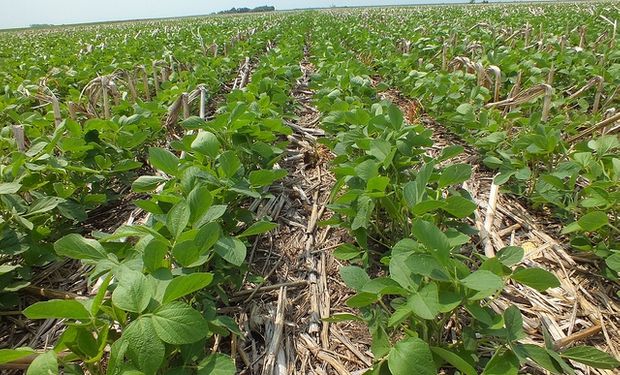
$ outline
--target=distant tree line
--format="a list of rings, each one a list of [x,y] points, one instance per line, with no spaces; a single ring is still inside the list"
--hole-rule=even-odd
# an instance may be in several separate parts
[[[52,24],[32,24],[28,27],[33,28],[46,28],[53,27],[56,25]]]
[[[244,13],[265,12],[270,12],[275,11],[275,7],[273,6],[258,6],[260,7],[250,8],[244,7],[240,8],[236,8],[234,7],[229,10],[221,11],[217,13],[219,14],[223,14]]]

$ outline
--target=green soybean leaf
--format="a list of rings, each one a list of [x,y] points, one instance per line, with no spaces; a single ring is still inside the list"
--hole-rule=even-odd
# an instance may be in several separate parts
[[[20,266],[16,265],[0,265],[0,276],[8,273],[20,268]]]
[[[384,163],[390,154],[392,149],[391,143],[384,140],[376,139],[371,141],[370,147],[369,154],[373,156],[382,163]],[[389,158],[388,163],[389,165]]]
[[[162,302],[163,304],[177,299],[204,288],[208,286],[213,281],[213,274],[209,273],[194,273],[192,274],[178,276],[172,279],[166,288]]]
[[[213,205],[200,217],[195,221],[194,227],[200,227],[207,223],[214,221],[218,219],[223,216],[227,209],[227,205]]]
[[[545,369],[549,371],[553,374],[563,374],[564,372],[562,366],[550,355],[546,349],[537,345],[531,344],[517,344],[515,347],[515,351],[519,350],[525,357],[529,358],[537,364]]]
[[[422,319],[433,320],[439,312],[440,305],[439,304],[438,289],[436,283],[430,283],[423,288],[418,292],[413,293],[408,299],[407,304],[411,311]]]
[[[620,273],[620,253],[615,253],[605,259],[605,262],[608,267],[612,270],[616,272]]]
[[[545,342],[547,354],[562,368],[563,374],[570,375],[576,375],[576,373],[571,365],[570,365],[557,353],[549,347],[552,346],[551,339],[547,340],[545,336]],[[549,335],[546,329],[543,331],[543,335]],[[546,343],[549,341],[549,344]]]
[[[28,319],[49,319],[53,318],[62,319],[72,319],[85,321],[90,319],[91,317],[89,312],[83,304],[76,300],[61,300],[58,299],[46,301],[38,302],[26,308],[23,313]]]
[[[198,116],[191,116],[183,121],[179,124],[187,129],[198,129],[203,128],[206,123],[206,121]]]
[[[336,248],[333,252],[333,256],[337,259],[344,260],[350,260],[355,258],[361,255],[362,251],[356,247],[350,244],[342,244]]]
[[[504,350],[503,348],[499,348],[496,352],[491,359],[487,364],[484,369],[482,375],[517,375],[520,366],[519,361],[516,355],[511,351]]]
[[[522,315],[518,307],[513,305],[504,311],[504,321],[509,341],[515,341],[524,338],[525,334],[523,330],[523,320]]]
[[[154,326],[152,317],[148,316],[142,316],[127,326],[122,335],[122,340],[127,341],[127,354],[129,358],[135,366],[147,375],[154,375],[159,369],[164,361],[165,351],[165,344],[158,336]]]
[[[144,249],[142,256],[143,262],[146,269],[151,273],[152,273],[161,268],[166,267],[166,257],[168,253],[169,248],[168,243],[161,240],[153,239],[148,243]]]
[[[186,241],[180,241],[176,243],[172,249],[172,254],[177,263],[185,267],[190,267],[199,260],[201,254],[201,250],[195,242],[194,240],[188,240]]]
[[[366,272],[366,271],[359,267],[355,266],[346,266],[341,268],[339,272],[342,279],[348,287],[352,289],[357,291],[361,291],[364,287],[370,280],[370,278]]]
[[[22,347],[15,349],[0,349],[0,364],[9,363],[28,356],[36,352],[34,350],[28,347]]]
[[[473,113],[474,109],[472,105],[468,103],[462,103],[456,108],[456,112],[462,115],[468,115]]]
[[[124,333],[123,336],[110,345],[110,353],[108,359],[106,375],[117,375],[121,373],[121,370],[125,362],[125,356],[128,350],[128,340],[124,339]]]
[[[98,290],[95,296],[92,300],[92,303],[90,307],[90,311],[93,316],[96,316],[100,309],[103,303],[109,286],[112,280],[113,274],[109,271],[105,277],[101,276],[103,280],[100,285]]]
[[[403,114],[399,107],[395,105],[390,105],[388,108],[388,116],[390,120],[390,122],[395,128],[399,128],[402,124],[404,120]]]
[[[437,371],[429,345],[419,338],[410,338],[399,342],[389,351],[388,358],[388,367],[393,375],[409,375],[413,374],[420,375],[436,375]]]
[[[163,211],[160,206],[156,203],[152,201],[148,200],[134,200],[133,203],[136,206],[146,211],[147,212],[155,214],[163,214]]]
[[[448,146],[443,149],[441,154],[438,158],[437,160],[440,161],[444,161],[452,158],[464,152],[464,147],[460,145],[450,145],[452,146]]]
[[[184,231],[187,226],[189,222],[191,213],[190,208],[188,204],[184,199],[178,203],[167,213],[166,220],[166,226],[174,238],[178,238],[180,234]]]
[[[414,269],[417,263],[417,260],[415,256],[407,256],[405,253],[397,256],[393,256],[389,265],[390,277],[404,288],[411,290],[417,290],[421,278],[416,276],[414,273]]]
[[[367,228],[370,221],[370,218],[375,206],[373,201],[369,196],[363,195],[358,198],[357,205],[357,212],[353,221],[351,225],[351,230],[356,230],[362,228]]]
[[[57,207],[60,203],[65,202],[65,200],[57,197],[44,197],[44,198],[36,200],[31,206],[28,211],[28,213],[24,216],[32,216],[51,211],[52,210]]]
[[[237,373],[237,369],[232,360],[229,356],[219,353],[215,353],[210,355],[198,364],[198,370],[197,375],[233,375]]]
[[[412,233],[418,240],[418,241],[425,245],[426,247],[434,257],[444,265],[446,265],[449,257],[450,249],[450,244],[447,237],[437,226],[432,223],[418,219],[413,222]]]
[[[326,322],[336,323],[346,321],[362,321],[362,319],[356,315],[348,313],[341,313],[337,314],[334,314],[329,317],[321,319]]]
[[[378,301],[380,296],[374,293],[361,292],[356,294],[351,297],[346,301],[346,305],[353,308],[361,308],[372,304]]]
[[[609,354],[590,346],[577,346],[568,349],[560,353],[560,356],[567,359],[576,361],[595,368],[608,369],[614,369],[620,366],[620,362]]]
[[[432,161],[427,164],[423,165],[418,172],[415,180],[408,183],[404,186],[403,193],[406,202],[411,209],[417,204],[423,201],[426,194],[426,186],[430,179],[434,170],[435,163]]]
[[[179,162],[179,158],[169,151],[161,148],[150,147],[149,150],[149,160],[152,166],[157,169],[160,170],[169,175],[173,176],[177,175]]]
[[[221,154],[218,159],[219,162],[220,174],[224,176],[229,178],[235,175],[242,165],[241,162],[235,152],[230,150]]]
[[[274,182],[286,176],[288,172],[284,169],[277,169],[273,170],[259,170],[250,172],[249,176],[249,180],[252,186],[256,186],[260,187],[265,186],[270,186]]]
[[[439,179],[439,188],[444,188],[448,186],[458,184],[468,180],[471,176],[471,166],[467,164],[453,164],[444,169]]]
[[[56,353],[52,350],[51,350],[37,356],[32,362],[26,371],[26,375],[56,375],[59,373],[58,368],[58,362]]]
[[[372,178],[367,182],[366,190],[370,192],[384,192],[390,182],[389,178],[385,176],[376,176]]]
[[[170,344],[179,345],[193,343],[200,340],[208,335],[209,331],[209,327],[207,322],[203,317],[201,313],[188,305],[180,302],[171,302],[161,306],[152,314],[152,323],[157,336],[163,341]]]
[[[468,288],[474,290],[478,291],[497,290],[503,288],[504,284],[502,278],[491,272],[486,270],[477,270],[469,275],[465,278],[461,280],[461,283]]]
[[[608,217],[606,213],[599,211],[593,211],[581,217],[577,222],[582,230],[590,232],[595,231],[604,226],[608,224]]]
[[[453,352],[440,347],[430,347],[431,351],[435,354],[466,375],[477,375],[475,368],[459,355]]]
[[[140,313],[145,310],[154,294],[153,290],[145,275],[140,272],[124,267],[115,273],[119,281],[118,285],[112,294],[112,301],[114,305],[124,310],[136,313]]]
[[[524,250],[522,247],[514,246],[509,246],[503,248],[497,252],[496,257],[504,266],[509,267],[514,265],[520,262],[523,258],[524,254]]]
[[[0,183],[0,195],[9,194],[13,194],[18,192],[22,185],[18,183]]]
[[[199,229],[197,235],[193,238],[193,242],[199,249],[201,254],[204,253],[212,248],[220,237],[221,233],[221,229],[220,225],[216,222],[211,222],[204,225]]]
[[[154,190],[161,184],[169,180],[162,177],[156,176],[139,176],[132,184],[132,190],[135,192],[150,192]]]
[[[469,216],[475,211],[477,207],[475,203],[470,200],[458,195],[454,195],[449,197],[445,200],[446,204],[442,209],[452,215],[458,218],[464,218]]]
[[[198,133],[194,141],[192,142],[191,147],[194,150],[199,152],[204,155],[212,158],[216,158],[218,156],[221,145],[216,136],[212,133],[208,131],[202,130],[198,132]]]
[[[63,256],[74,259],[85,260],[98,260],[107,258],[106,252],[102,245],[98,241],[91,239],[86,239],[78,234],[72,233],[61,238],[54,243],[54,250],[59,256]]]
[[[252,225],[236,237],[243,237],[252,236],[265,233],[270,231],[278,226],[278,224],[272,222],[266,221],[258,221]]]
[[[211,193],[207,187],[203,186],[196,186],[188,195],[187,200],[190,210],[190,222],[194,224],[201,218],[206,214],[211,207],[213,202],[213,197]]]
[[[560,286],[560,282],[555,275],[547,271],[540,268],[525,268],[516,270],[512,275],[511,278],[512,279],[535,289],[539,291],[544,291],[549,288],[554,288]]]
[[[378,176],[378,172],[379,164],[372,160],[367,160],[360,163],[355,167],[355,171],[356,175],[362,179],[367,182],[372,178]]]
[[[447,202],[443,200],[434,200],[430,199],[428,200],[424,200],[416,204],[412,207],[412,212],[417,215],[422,215],[428,212],[431,212],[441,208],[445,208],[447,206]]]
[[[241,266],[245,260],[247,249],[244,243],[237,238],[229,237],[224,237],[219,239],[215,246],[215,250],[217,254],[230,263],[237,266]]]

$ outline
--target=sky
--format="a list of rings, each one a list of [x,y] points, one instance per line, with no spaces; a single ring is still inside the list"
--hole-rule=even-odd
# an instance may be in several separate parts
[[[208,0],[167,0],[163,1],[147,0],[0,0],[0,29],[9,28],[25,27],[34,24],[67,24],[114,20],[172,17],[194,15],[201,15],[234,7],[254,7],[264,5],[273,5],[279,10],[314,7],[380,5],[393,5],[419,3],[458,2],[459,0],[320,0],[307,1],[299,0],[283,0],[279,1],[259,0],[216,1]]]

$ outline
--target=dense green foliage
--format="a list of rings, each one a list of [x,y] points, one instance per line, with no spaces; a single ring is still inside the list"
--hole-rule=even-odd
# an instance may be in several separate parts
[[[620,16],[619,8],[610,2],[596,5],[580,5],[576,4],[538,7],[463,7],[413,10],[405,17],[392,11],[365,12],[363,25],[358,22],[358,14],[338,14],[331,17],[334,21],[324,21],[333,29],[329,32],[342,35],[346,29],[346,45],[370,63],[373,72],[379,73],[409,96],[420,100],[426,111],[483,152],[485,166],[498,172],[495,182],[514,194],[527,198],[533,206],[549,208],[566,226],[563,233],[571,235],[571,245],[575,250],[591,251],[608,262],[601,267],[604,275],[618,281],[620,238],[620,159],[618,155],[620,144],[617,134],[579,137],[580,132],[615,114],[619,103],[617,88],[620,83],[620,50],[617,43],[618,35],[610,22]],[[534,87],[539,92],[521,104],[509,106],[489,104],[512,96],[515,85],[519,85],[521,94]],[[545,83],[550,91],[548,97],[541,96]],[[390,28],[383,26],[390,19]],[[548,100],[548,113],[544,106]]]
[[[52,349],[37,356],[27,373],[35,375],[69,371],[94,374],[235,374],[234,358],[211,350],[213,337],[241,334],[234,320],[217,310],[230,302],[226,291],[243,286],[249,241],[279,225],[247,208],[249,200],[269,197],[269,188],[289,173],[277,164],[286,153],[294,110],[292,89],[303,74],[299,65],[306,49],[316,71],[309,82],[326,136],[318,140],[332,152],[331,169],[336,180],[330,198],[331,219],[321,224],[344,228],[354,240],[334,250],[335,257],[350,263],[339,270],[341,278],[355,294],[345,302],[359,313],[331,317],[332,321],[357,320],[369,326],[375,362],[368,374],[515,374],[527,367],[574,375],[576,363],[604,369],[618,368],[618,360],[595,348],[581,345],[557,350],[546,333],[544,346],[532,344],[523,328],[523,315],[515,305],[499,313],[489,305],[511,282],[542,292],[560,285],[553,273],[525,265],[523,248],[510,246],[487,258],[474,243],[478,234],[471,223],[477,204],[462,185],[472,177],[472,165],[450,161],[465,150],[454,144],[431,157],[432,131],[379,94],[391,85],[421,102],[424,110],[478,149],[504,191],[526,199],[535,208],[548,208],[562,223],[573,250],[593,254],[605,276],[616,283],[620,269],[620,161],[617,134],[580,133],[615,113],[620,75],[620,49],[606,19],[620,18],[615,4],[596,5],[500,6],[356,10],[147,22],[0,34],[0,291],[0,309],[13,309],[36,268],[58,260],[75,259],[89,266],[88,283],[97,285],[96,294],[85,299],[47,300],[30,305],[22,312],[28,319],[63,319],[67,327]],[[126,197],[128,193],[147,218],[116,227],[85,231],[95,213]],[[241,89],[222,90],[236,75],[245,58],[254,67],[251,81]],[[33,354],[31,347],[0,350],[0,364]],[[501,99],[517,96],[516,85],[528,93],[525,100],[502,103]],[[205,114],[205,101],[219,107]],[[594,78],[582,94],[578,90]]]

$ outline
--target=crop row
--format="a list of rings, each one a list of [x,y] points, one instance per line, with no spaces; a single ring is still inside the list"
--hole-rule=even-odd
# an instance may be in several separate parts
[[[130,98],[127,90],[121,91],[123,97],[115,103],[110,100],[106,118],[79,116],[72,118],[64,106],[59,106],[46,114],[35,111],[19,114],[19,126],[5,126],[0,141],[0,148],[6,151],[2,159],[0,198],[2,209],[0,228],[3,256],[8,257],[20,257],[24,262],[3,268],[0,290],[9,293],[28,286],[32,273],[31,267],[45,264],[56,258],[51,245],[64,234],[78,231],[86,224],[96,222],[95,214],[105,214],[106,208],[122,203],[133,180],[146,170],[145,155],[148,146],[160,143],[175,131],[182,104],[184,117],[188,117],[193,112],[204,115],[208,101],[214,99],[232,73],[237,74],[237,65],[246,56],[253,56],[279,36],[277,29],[256,33],[250,40],[238,43],[228,56],[203,56],[195,69],[162,83],[157,97],[150,101]],[[17,302],[13,294],[2,301],[3,308],[9,308]],[[9,115],[21,106],[7,105]],[[8,91],[4,97],[11,101],[11,95]]]
[[[494,182],[513,195],[527,198],[535,209],[550,208],[554,216],[564,224],[563,234],[570,235],[571,247],[577,251],[592,252],[601,262],[602,273],[611,280],[617,280],[620,269],[620,220],[620,160],[617,156],[620,145],[614,124],[620,117],[617,113],[620,58],[618,54],[616,24],[618,9],[610,3],[602,3],[598,7],[573,5],[566,7],[553,5],[536,8],[516,7],[456,8],[446,8],[440,11],[419,10],[408,12],[412,17],[404,19],[391,10],[364,14],[365,24],[356,26],[359,14],[337,15],[325,18],[336,32],[348,31],[345,43],[390,84],[399,88],[407,95],[420,101],[424,111],[478,148],[483,154],[485,167],[498,172]],[[386,30],[383,26],[387,19],[391,26]]]
[[[332,170],[337,180],[332,193],[331,209],[336,215],[325,223],[347,229],[356,242],[338,247],[333,255],[354,264],[341,269],[340,274],[345,283],[356,292],[347,302],[348,306],[359,309],[360,314],[335,316],[333,320],[361,320],[370,328],[375,365],[369,373],[415,374],[437,374],[440,368],[452,367],[465,374],[515,374],[527,363],[554,373],[575,373],[572,361],[602,368],[615,368],[619,363],[610,356],[592,347],[580,346],[558,351],[549,344],[540,346],[531,343],[523,329],[523,316],[515,305],[501,312],[490,308],[489,302],[498,296],[509,282],[522,284],[540,291],[561,285],[549,271],[523,266],[524,249],[512,246],[501,249],[492,257],[483,256],[470,238],[476,231],[466,220],[476,209],[477,205],[461,185],[471,178],[471,165],[451,162],[464,148],[455,144],[445,147],[438,157],[430,157],[431,132],[422,125],[406,121],[402,112],[395,104],[381,100],[371,78],[374,72],[350,50],[350,43],[356,43],[357,51],[372,52],[381,61],[398,63],[397,55],[386,54],[386,48],[374,50],[368,47],[381,40],[380,35],[368,35],[364,24],[360,25],[357,11],[345,18],[339,13],[318,16],[317,33],[336,36],[322,39],[313,48],[317,73],[311,82],[317,91],[315,104],[324,115],[321,122],[328,135],[323,141],[335,154]],[[380,12],[371,14],[384,22],[395,22]],[[400,77],[396,71],[389,71],[387,76]]]
[[[180,123],[186,134],[171,143],[172,150],[156,147],[148,148],[148,161],[156,173],[139,177],[132,184],[133,191],[146,194],[146,198],[135,202],[149,214],[145,222],[122,226],[110,234],[99,233],[94,240],[71,233],[54,242],[54,254],[93,265],[90,280],[103,280],[95,296],[82,300],[51,300],[30,305],[23,313],[31,319],[53,318],[65,319],[68,326],[52,350],[38,356],[30,367],[32,373],[44,368],[56,368],[60,357],[63,366],[78,358],[91,373],[115,374],[135,370],[151,375],[164,369],[178,374],[197,366],[199,373],[210,374],[216,367],[220,373],[234,374],[235,367],[231,359],[222,354],[205,352],[206,343],[216,334],[225,336],[239,331],[233,321],[216,313],[216,306],[226,300],[224,289],[240,284],[245,268],[246,246],[244,239],[271,230],[275,224],[255,216],[244,207],[248,199],[261,197],[265,188],[286,175],[286,171],[273,168],[286,146],[280,139],[291,132],[281,119],[291,109],[289,91],[301,72],[299,66],[304,38],[292,25],[279,28],[279,45],[261,58],[249,84],[242,90],[233,90],[213,119],[206,121],[198,117],[191,117]],[[33,351],[23,347],[12,352],[15,356],[28,355]],[[103,355],[109,356],[105,367],[99,362]],[[66,350],[72,354],[58,356]]]

